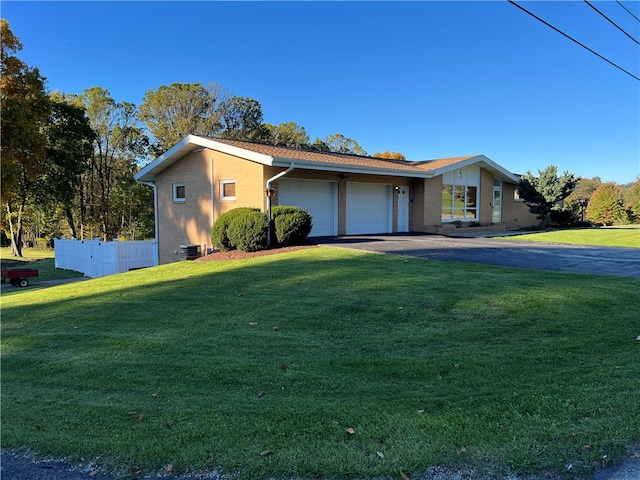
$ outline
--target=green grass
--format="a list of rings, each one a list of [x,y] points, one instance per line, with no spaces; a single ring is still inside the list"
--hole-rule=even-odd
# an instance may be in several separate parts
[[[607,465],[640,439],[639,334],[640,281],[632,278],[554,273],[432,261],[322,247],[232,262],[184,262],[32,291],[15,290],[2,294],[2,448],[30,449],[44,455],[95,460],[105,468],[131,475],[141,469],[149,472],[171,463],[177,472],[216,469],[245,478],[288,477],[399,477],[401,472],[423,472],[431,465],[474,467],[481,470],[533,472],[548,469],[561,472],[571,463],[570,478]]]
[[[576,244],[621,247],[627,247],[640,248],[640,225],[627,225],[621,226],[594,228],[561,230],[537,233],[506,237],[501,238],[513,240]]]
[[[82,273],[64,269],[55,269],[54,249],[35,249],[25,248],[23,251],[23,257],[17,257],[13,256],[9,247],[0,247],[0,260],[2,268],[17,269],[38,269],[38,277],[29,278],[29,283],[35,287],[40,282],[51,280],[56,280],[83,276]]]

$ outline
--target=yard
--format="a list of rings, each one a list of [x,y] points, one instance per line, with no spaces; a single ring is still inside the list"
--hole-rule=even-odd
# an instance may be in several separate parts
[[[10,247],[0,247],[0,259],[2,268],[17,269],[35,269],[39,272],[38,277],[29,278],[30,285],[39,282],[50,280],[56,280],[74,277],[81,277],[81,273],[63,269],[55,269],[54,253],[52,249],[33,249],[25,248],[23,251],[24,258],[20,258],[12,256]]]
[[[606,246],[629,247],[640,248],[640,225],[629,225],[597,228],[571,229],[552,231],[507,237],[503,237],[511,240],[561,243]]]
[[[423,472],[430,466],[469,467],[496,472],[550,470],[577,477],[609,465],[640,439],[638,308],[640,304],[640,283],[637,279],[565,274],[412,259],[325,247],[316,247],[282,254],[235,261],[184,262],[48,288],[6,291],[2,296],[2,448],[22,448],[75,460],[82,458],[131,477],[145,471],[183,472],[215,469],[244,478],[301,476],[352,477],[390,476]]]

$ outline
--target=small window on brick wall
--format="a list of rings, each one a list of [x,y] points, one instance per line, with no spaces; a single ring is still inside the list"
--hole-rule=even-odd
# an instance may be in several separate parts
[[[176,183],[174,184],[173,185],[173,201],[176,202],[185,202],[186,196],[186,188],[184,184],[180,183]]]
[[[236,200],[236,183],[234,179],[228,180],[220,180],[220,196],[221,200]]]

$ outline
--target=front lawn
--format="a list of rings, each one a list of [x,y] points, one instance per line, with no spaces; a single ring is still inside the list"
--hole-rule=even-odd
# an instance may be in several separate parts
[[[33,277],[28,279],[30,284],[35,286],[39,282],[51,280],[56,280],[83,276],[82,273],[64,269],[55,268],[54,249],[35,249],[27,248],[23,249],[23,257],[17,257],[13,256],[9,247],[0,247],[0,261],[3,269],[34,269],[38,270],[38,277]]]
[[[41,454],[91,461],[133,477],[165,467],[175,473],[213,469],[247,478],[388,476],[424,472],[431,465],[470,466],[483,470],[532,472],[548,469],[573,477],[607,466],[640,439],[640,364],[639,279],[569,274],[432,261],[325,247],[317,247],[278,255],[223,262],[183,262],[37,290],[15,290],[2,294],[2,448],[30,449]]]
[[[627,225],[621,226],[595,228],[575,229],[570,229],[536,233],[505,237],[501,237],[510,240],[516,240],[540,242],[563,243],[589,245],[640,248],[640,225]]]

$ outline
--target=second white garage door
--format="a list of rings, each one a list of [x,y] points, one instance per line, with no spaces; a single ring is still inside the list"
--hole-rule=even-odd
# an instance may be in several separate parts
[[[392,185],[349,182],[347,186],[346,213],[346,234],[389,233],[392,231]]]
[[[278,205],[293,205],[307,210],[312,216],[313,225],[310,236],[335,236],[338,234],[337,227],[337,182],[303,180],[281,179],[278,183]]]

